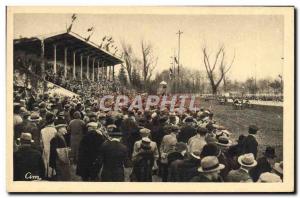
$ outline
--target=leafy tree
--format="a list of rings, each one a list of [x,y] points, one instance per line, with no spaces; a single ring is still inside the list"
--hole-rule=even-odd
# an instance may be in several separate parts
[[[120,69],[118,77],[120,82],[121,83],[123,83],[121,84],[127,86],[127,77],[125,69],[123,65],[122,65]]]

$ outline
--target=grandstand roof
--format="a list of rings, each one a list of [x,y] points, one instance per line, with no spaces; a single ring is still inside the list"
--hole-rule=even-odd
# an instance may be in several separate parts
[[[14,39],[14,50],[23,50],[30,53],[34,53],[39,55],[41,52],[41,41],[44,40],[45,58],[49,59],[53,59],[53,46],[56,45],[57,47],[57,59],[63,60],[64,52],[64,48],[67,47],[69,52],[76,52],[77,54],[81,54],[85,56],[90,56],[90,58],[95,58],[99,60],[104,61],[104,66],[109,66],[119,64],[123,62],[121,59],[110,53],[100,48],[96,44],[92,42],[87,40],[81,36],[73,32],[69,32],[63,31],[65,32],[56,33],[48,35],[28,38]],[[68,53],[68,60],[72,60],[73,53]]]

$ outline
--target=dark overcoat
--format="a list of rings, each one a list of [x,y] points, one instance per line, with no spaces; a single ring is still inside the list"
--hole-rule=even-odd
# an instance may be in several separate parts
[[[105,139],[104,138],[101,134],[93,130],[88,132],[87,132],[82,139],[80,143],[78,154],[77,170],[76,171],[77,175],[78,175],[84,178],[89,178],[93,179],[97,178],[97,176],[99,172],[101,167],[100,158],[100,153],[101,147]]]
[[[246,153],[253,153],[256,159],[257,156],[257,154],[258,148],[257,150],[258,144],[258,143],[256,139],[253,135],[248,135],[245,139],[243,143],[243,151],[244,155]]]
[[[111,140],[113,141],[108,141],[104,142],[101,148],[101,159],[102,165],[101,180],[105,182],[123,182],[125,178],[124,177],[124,166],[127,166],[128,160],[128,150],[126,146],[120,142],[119,141]]]
[[[13,162],[14,168],[13,166],[14,176],[14,180],[17,181],[21,181],[32,180],[34,179],[30,178],[29,174],[33,176],[37,176],[41,179],[45,178],[45,168],[41,153],[30,145],[21,145],[18,150],[14,153],[13,158]]]

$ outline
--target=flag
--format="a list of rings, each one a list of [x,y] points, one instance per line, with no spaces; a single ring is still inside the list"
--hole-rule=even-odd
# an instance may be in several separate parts
[[[106,51],[109,51],[109,47],[110,43],[107,43],[105,46]]]
[[[178,63],[178,61],[176,57],[174,57],[174,60],[177,65]]]
[[[92,28],[88,28],[87,31],[88,32],[95,30],[94,29],[94,27],[90,27]]]
[[[72,17],[72,22],[73,22],[77,19],[77,15],[75,14],[73,14]]]
[[[169,70],[169,78],[172,79],[173,77],[173,71],[171,67]]]
[[[85,41],[89,41],[89,40],[91,36],[90,34],[85,40]]]

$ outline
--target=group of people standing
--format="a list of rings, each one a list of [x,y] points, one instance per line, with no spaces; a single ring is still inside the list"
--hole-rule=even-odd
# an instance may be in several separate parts
[[[44,94],[33,101],[26,97],[14,96],[14,180],[35,180],[68,181],[74,180],[72,174],[76,174],[83,181],[123,182],[127,181],[138,182],[152,182],[155,174],[157,181],[168,182],[283,182],[283,162],[276,162],[276,153],[273,147],[267,146],[262,156],[258,156],[258,143],[256,135],[259,131],[258,127],[250,124],[247,136],[241,135],[235,142],[232,138],[232,133],[223,126],[219,125],[214,119],[212,111],[205,109],[199,111],[171,112],[168,108],[164,109],[154,107],[147,111],[141,111],[137,109],[129,110],[128,106],[124,106],[118,111],[103,111],[99,109],[97,103],[78,97],[51,96]],[[127,178],[124,170],[130,170]]]

